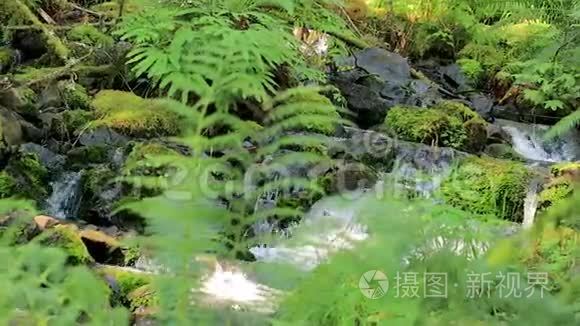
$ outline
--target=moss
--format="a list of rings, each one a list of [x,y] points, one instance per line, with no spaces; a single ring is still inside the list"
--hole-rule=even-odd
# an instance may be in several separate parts
[[[505,220],[520,221],[523,217],[523,203],[532,174],[522,163],[490,158],[468,158],[462,162],[456,170],[442,183],[441,192],[444,199],[451,205],[476,214],[492,215]]]
[[[123,169],[125,174],[130,174],[137,171],[138,168],[150,168],[154,166],[152,166],[145,161],[152,156],[161,155],[177,155],[178,152],[165,146],[165,145],[159,143],[149,142],[147,143],[137,143],[132,149],[130,153],[125,161]]]
[[[101,118],[95,121],[93,127],[106,126],[118,132],[129,136],[150,138],[151,137],[166,136],[179,134],[180,129],[179,116],[169,108],[168,102],[163,100],[151,100],[141,98],[131,93],[118,91],[106,90],[98,93],[92,103],[97,113]]]
[[[94,26],[90,25],[78,25],[71,29],[67,34],[68,39],[72,41],[77,41],[89,45],[99,47],[109,47],[113,45],[114,41],[112,37],[102,32]]]
[[[15,179],[5,171],[1,171],[3,172],[0,172],[0,198],[6,198],[11,197],[15,195],[15,190],[17,185]]]
[[[65,139],[65,140],[73,138],[73,136],[77,135],[83,128],[87,127],[89,123],[94,118],[94,113],[90,111],[80,110],[69,110],[59,113],[60,119],[54,119],[51,128],[51,133],[56,136],[60,139]]]
[[[564,163],[559,163],[552,166],[551,167],[551,172],[553,175],[557,177],[565,175],[572,175],[579,174],[580,176],[580,162],[562,162]]]
[[[437,145],[456,148],[462,147],[467,137],[461,120],[440,110],[428,108],[419,108],[398,106],[390,109],[385,121],[388,130],[404,140],[432,145]]]
[[[551,167],[552,180],[546,185],[539,195],[539,205],[540,209],[546,209],[563,200],[571,197],[574,192],[574,185],[580,178],[580,162],[565,162],[556,164]]]
[[[144,286],[148,286],[152,282],[152,277],[150,274],[128,270],[123,268],[111,266],[107,266],[99,270],[99,273],[105,276],[112,277],[115,281],[118,287],[117,296],[121,304],[128,306],[132,306],[132,302],[129,298],[130,294],[136,290]]]
[[[6,172],[10,174],[16,181],[15,196],[20,197],[34,199],[39,199],[47,195],[48,182],[48,172],[45,167],[42,166],[36,154],[30,153],[19,153],[10,159],[6,168]]]
[[[65,105],[69,108],[74,110],[78,109],[85,110],[89,109],[91,100],[84,87],[74,82],[70,81],[59,81],[57,87]]]
[[[62,248],[67,253],[67,261],[72,264],[85,264],[92,263],[93,259],[84,244],[80,237],[78,229],[73,225],[57,225],[43,233],[41,243],[47,246]]]
[[[475,112],[463,104],[455,101],[442,101],[435,106],[434,109],[442,111],[451,116],[461,120],[463,123],[463,127],[466,137],[464,143],[457,147],[456,148],[470,152],[479,152],[483,149],[487,140],[487,122]]]
[[[158,304],[158,299],[154,290],[151,285],[147,284],[140,287],[131,292],[128,296],[129,304],[130,311],[134,311],[140,308],[148,307],[152,307]]]
[[[101,165],[86,171],[84,176],[83,187],[83,191],[90,194],[96,194],[100,193],[103,188],[118,175],[107,166]]]
[[[109,160],[109,152],[107,146],[94,145],[96,146],[86,146],[78,147],[73,149],[67,153],[67,162],[72,165],[80,165],[82,166],[88,163],[94,163],[98,164],[103,163],[107,163]]]
[[[11,49],[2,47],[1,49],[0,47],[0,73],[7,72],[13,66],[14,62],[14,54],[12,50]]]
[[[47,75],[51,75],[57,73],[62,68],[58,67],[47,67],[41,68],[25,67],[17,72],[17,73],[13,75],[13,80],[18,84],[24,84],[30,81],[38,80],[47,76]]]

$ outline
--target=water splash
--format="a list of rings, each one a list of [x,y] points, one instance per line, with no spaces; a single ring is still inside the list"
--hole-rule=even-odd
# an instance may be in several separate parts
[[[539,182],[532,182],[529,187],[526,196],[524,200],[524,215],[522,225],[523,229],[528,229],[532,227],[534,222],[539,202],[539,198],[538,194],[540,186]]]
[[[82,195],[80,190],[83,171],[76,172],[65,172],[55,181],[51,183],[52,189],[52,193],[46,201],[46,214],[59,219],[73,219],[77,217],[78,209],[79,209]]]
[[[530,160],[538,161],[551,162],[573,161],[580,159],[580,136],[578,132],[573,131],[559,139],[552,141],[545,141],[544,136],[550,127],[545,125],[520,123],[501,119],[497,119],[495,123],[510,135],[513,148],[517,153]]]

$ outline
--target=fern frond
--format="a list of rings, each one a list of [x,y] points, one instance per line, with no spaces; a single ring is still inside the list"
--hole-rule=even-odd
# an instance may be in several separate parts
[[[557,123],[551,127],[544,137],[549,140],[557,138],[571,131],[578,126],[580,126],[580,110],[577,110],[563,118]]]

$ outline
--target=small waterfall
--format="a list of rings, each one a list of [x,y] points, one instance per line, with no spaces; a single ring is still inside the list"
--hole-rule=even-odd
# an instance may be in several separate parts
[[[47,199],[45,208],[46,214],[59,219],[75,219],[79,208],[81,199],[81,195],[80,186],[81,188],[82,171],[77,172],[65,172],[55,181],[51,183],[52,188],[52,192],[49,198]]]
[[[524,200],[524,214],[522,226],[525,229],[532,228],[535,218],[535,217],[539,202],[538,194],[540,186],[539,182],[533,181],[530,185],[526,196]]]
[[[580,159],[580,133],[573,131],[559,139],[552,141],[545,141],[544,136],[550,127],[545,125],[520,123],[501,119],[497,119],[495,123],[510,135],[512,143],[513,149],[518,153],[527,159],[536,161],[553,162],[572,161]]]

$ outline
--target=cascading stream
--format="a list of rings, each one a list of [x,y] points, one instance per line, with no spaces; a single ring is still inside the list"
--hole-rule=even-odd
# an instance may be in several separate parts
[[[77,214],[81,200],[81,183],[83,171],[79,171],[77,172],[63,172],[59,178],[51,183],[52,189],[52,193],[46,201],[45,208],[45,213],[53,217],[60,219],[72,219],[77,218]]]
[[[539,161],[556,163],[559,162],[580,160],[580,135],[577,131],[572,131],[558,139],[550,141],[545,141],[544,136],[550,127],[544,125],[520,123],[507,120],[497,119],[495,124],[502,128],[511,138],[512,146],[514,150],[525,158],[534,161]]]

